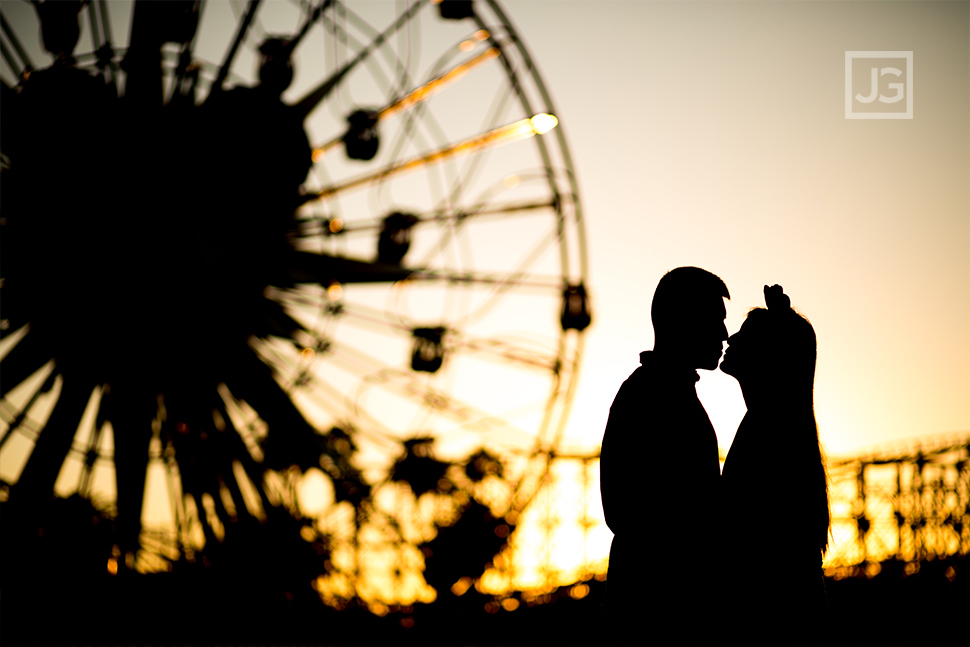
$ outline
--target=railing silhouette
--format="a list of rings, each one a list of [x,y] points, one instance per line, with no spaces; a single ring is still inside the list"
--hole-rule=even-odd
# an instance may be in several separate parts
[[[883,444],[852,456],[830,457],[828,464],[832,519],[830,545],[824,564],[827,575],[838,578],[858,575],[873,576],[879,572],[879,563],[888,560],[905,561],[907,572],[917,572],[921,562],[970,553],[970,433],[962,432]],[[530,508],[525,512],[513,539],[507,576],[501,582],[520,589],[534,589],[537,595],[574,583],[605,578],[612,535],[605,524],[600,500],[598,455],[556,455],[550,473]]]
[[[908,562],[910,570],[916,570],[920,562],[970,553],[970,434],[938,436],[886,445],[853,457],[830,461],[829,472],[833,519],[832,528],[833,542],[826,564],[833,569],[865,568],[869,574],[877,570],[876,563],[890,559]]]

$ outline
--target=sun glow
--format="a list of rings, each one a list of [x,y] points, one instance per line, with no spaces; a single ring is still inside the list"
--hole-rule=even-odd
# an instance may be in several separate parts
[[[558,119],[553,115],[544,113],[533,116],[530,120],[531,125],[536,134],[542,135],[550,131],[558,125]]]
[[[308,516],[317,516],[326,510],[334,502],[334,494],[331,480],[324,475],[322,471],[316,468],[310,468],[302,477],[298,489],[297,494],[301,511]]]

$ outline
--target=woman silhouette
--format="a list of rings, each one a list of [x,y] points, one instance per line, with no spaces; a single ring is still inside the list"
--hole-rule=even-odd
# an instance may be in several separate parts
[[[790,300],[779,285],[764,288],[767,309],[753,308],[739,331],[730,338],[720,369],[739,381],[747,408],[723,467],[722,489],[727,555],[723,597],[726,613],[723,628],[730,641],[815,644],[823,640],[826,606],[821,560],[827,547],[830,520],[826,472],[820,451],[813,395],[816,358],[816,335],[810,322],[790,308]]]

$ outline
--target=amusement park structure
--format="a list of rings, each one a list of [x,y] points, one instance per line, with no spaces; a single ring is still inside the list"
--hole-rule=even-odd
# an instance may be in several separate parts
[[[970,556],[970,433],[935,434],[884,443],[850,455],[829,457],[827,464],[832,517],[831,538],[823,565],[828,578],[862,577],[871,578],[880,572],[880,564],[890,561],[902,563],[908,573],[918,572],[922,562]],[[573,582],[605,577],[611,535],[605,526],[599,495],[599,461],[596,455],[557,455],[545,487],[537,496],[536,509],[529,518],[528,545],[522,553],[539,557],[535,572],[546,574],[538,588],[548,591]],[[750,569],[773,569],[774,565],[757,563],[757,550],[753,551]],[[784,537],[772,536],[770,528],[763,528],[764,535],[759,541],[785,541]],[[572,558],[562,558],[562,544],[568,545]]]
[[[832,569],[859,568],[873,570],[873,564],[892,559],[916,565],[920,562],[970,553],[970,437],[966,434],[947,434],[890,443],[859,453],[855,456],[831,460],[828,466],[833,514],[833,541],[828,563]]]

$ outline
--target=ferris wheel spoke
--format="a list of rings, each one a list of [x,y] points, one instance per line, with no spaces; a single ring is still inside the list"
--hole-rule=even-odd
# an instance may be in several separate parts
[[[198,514],[198,519],[202,529],[206,544],[211,546],[218,541],[215,535],[214,528],[215,524],[211,523],[203,503],[205,494],[209,494],[212,498],[216,508],[216,516],[221,520],[227,520],[228,516],[219,495],[218,484],[218,475],[210,470],[211,466],[193,459],[197,458],[186,452],[179,466],[179,476],[181,481],[182,497],[191,497],[195,503]]]
[[[28,332],[0,362],[0,397],[4,396],[14,387],[20,384],[31,375],[52,359],[52,353],[44,339]]]
[[[326,410],[343,410],[349,417],[353,412],[354,406],[347,399],[344,393],[338,388],[330,383],[318,374],[307,373],[305,381],[300,385],[303,391],[320,406]],[[368,415],[366,411],[356,411],[356,417],[367,422],[365,426],[361,427],[350,425],[354,433],[366,438],[384,449],[397,449],[399,445],[399,440],[392,430],[376,419]],[[327,407],[324,398],[328,399],[331,406]]]
[[[34,68],[33,64],[15,33],[2,13],[0,11],[0,29],[10,42],[22,63],[22,66],[19,70],[16,66],[12,66],[14,71],[17,72],[20,78],[24,78],[25,74],[29,74]]]
[[[489,42],[502,52],[500,59],[512,84],[513,89],[528,114],[533,112],[529,98],[522,88],[521,80],[517,74],[503,46],[488,29],[479,14],[475,13],[473,18],[480,28],[489,34]],[[553,180],[554,172],[548,148],[542,138],[538,138],[536,143],[552,189],[558,201],[560,195]],[[497,5],[491,4],[492,8],[507,28],[509,42],[515,43],[520,42],[517,34],[500,9]],[[552,110],[553,104],[540,78],[534,75],[534,79],[541,98],[545,106]],[[522,55],[525,66],[526,72],[534,72],[535,66],[525,48],[519,47],[518,51]],[[564,144],[562,130],[556,134],[562,150],[564,159],[570,168],[571,164],[567,148]],[[581,257],[580,263],[585,273],[585,252],[581,249],[580,253]],[[566,249],[565,237],[561,237],[562,250]],[[571,188],[575,192],[575,182],[570,178]],[[563,256],[564,271],[568,271]]]
[[[261,317],[256,320],[251,331],[252,335],[259,338],[274,336],[290,338],[304,327],[283,310],[284,302],[277,296],[288,294],[289,290],[279,290],[275,288],[264,289],[264,295],[268,298],[260,303]]]
[[[113,60],[113,39],[111,29],[107,0],[97,0],[98,12],[101,18],[104,41],[102,45],[105,49],[105,58],[108,62],[114,76],[118,76],[116,66]],[[92,7],[96,3],[92,2]]]
[[[209,438],[213,443],[213,449],[210,453],[216,480],[214,486],[218,492],[219,480],[228,488],[233,504],[237,510],[245,504],[233,475],[232,464],[234,460],[241,460],[246,457],[251,458],[250,454],[230,419],[225,411],[225,405],[218,396],[211,401],[209,417],[218,420],[214,423],[216,430]]]
[[[558,123],[557,118],[552,115],[542,113],[506,125],[404,161],[394,163],[382,170],[353,178],[304,196],[305,202],[330,198],[343,192],[359,188],[377,181],[383,181],[400,174],[416,170],[430,164],[447,160],[460,155],[479,152],[490,146],[517,141],[546,133],[554,128]]]
[[[104,418],[111,421],[113,432],[115,473],[116,477],[119,526],[123,551],[137,551],[141,516],[152,431],[151,424],[158,411],[157,397],[149,391],[121,382],[108,389],[103,396],[101,406],[104,410]]]
[[[88,13],[92,45],[96,53],[103,45],[101,39],[101,30],[98,21],[97,12],[96,8],[98,3],[92,1],[88,6]]]
[[[373,41],[357,54],[357,56],[338,70],[295,104],[299,113],[305,119],[343,80],[357,65],[364,61],[391,36],[404,26],[429,0],[419,0],[403,12],[387,29],[376,36]]]
[[[260,471],[256,463],[252,460],[234,429],[227,421],[225,434],[227,436],[226,443],[229,447],[224,454],[225,462],[220,471],[219,477],[221,486],[225,486],[229,494],[230,501],[235,509],[235,515],[226,508],[226,504],[222,502],[222,506],[226,511],[226,518],[232,521],[238,519],[240,511],[245,509],[245,501],[239,484],[233,471],[232,462],[234,457],[239,461],[248,475],[252,467],[252,473],[256,474]],[[261,485],[257,488],[264,497]],[[218,500],[222,501],[222,494],[220,490]],[[248,458],[251,465],[242,460]],[[240,447],[235,447],[237,439]]]
[[[410,336],[413,331],[413,326],[407,325],[400,319],[391,319],[385,312],[358,304],[342,303],[340,307],[339,315],[346,317],[346,321],[351,324],[366,327],[372,330],[380,330],[390,334],[405,333]]]
[[[304,470],[316,463],[316,448],[314,440],[316,432],[299,411],[273,377],[271,368],[261,361],[255,349],[238,358],[226,383],[233,395],[247,402],[269,426],[266,453],[267,457],[266,464],[272,467],[282,469],[296,463]]]
[[[465,170],[456,177],[451,190],[451,200],[457,199],[464,187],[470,185],[475,177],[482,169],[488,154],[487,149],[483,154],[474,156],[467,162]],[[508,105],[512,95],[511,91],[507,90],[497,95],[489,112],[490,116],[487,120],[488,128],[495,128],[502,117],[508,113]],[[543,120],[531,125],[539,127],[545,132],[555,127],[558,121],[550,115],[546,115],[547,119]],[[488,30],[482,29],[478,33],[483,33],[485,38],[490,38]],[[496,57],[501,53],[501,49],[494,45],[491,49],[496,50]],[[456,228],[450,228],[448,236],[454,235]]]
[[[89,385],[78,380],[64,380],[60,395],[48,420],[37,438],[33,449],[16,485],[18,491],[36,501],[44,501],[53,493],[54,485],[61,467],[72,446],[75,433],[80,419],[89,399],[93,385]]]
[[[426,387],[414,386],[417,382],[412,373],[389,367],[386,362],[348,345],[330,343],[330,355],[332,359],[338,360],[343,368],[364,377],[365,382],[373,384],[391,384],[409,395],[418,396],[420,401],[432,407],[467,419],[468,415],[461,412],[472,410],[469,406],[460,407],[458,401]]]
[[[0,53],[10,69],[14,72],[14,77],[21,78],[23,72],[18,72],[19,68],[11,53],[2,39],[0,39]],[[3,87],[5,88],[3,101],[8,105],[10,105],[11,96],[14,96],[12,88],[4,80]],[[9,94],[7,91],[9,89]]]
[[[29,323],[30,317],[29,311],[30,301],[29,289],[15,282],[11,283],[5,279],[0,279],[0,339],[6,338],[10,335],[16,334]],[[8,252],[0,246],[0,259]],[[0,229],[0,244],[5,235]]]
[[[103,416],[100,400],[103,396],[103,389],[99,388],[99,396],[98,411],[96,415],[90,438],[86,448],[83,452],[82,471],[78,481],[77,492],[86,498],[90,498],[90,486],[96,460],[109,460],[113,463],[113,455],[109,459],[101,454],[101,441],[104,429]]]
[[[551,441],[544,439],[545,434],[540,434],[539,443],[536,448],[536,452],[544,452],[551,457],[554,449],[560,445],[565,430],[578,382],[577,375],[580,362],[576,359],[570,364],[565,365],[556,371],[556,379],[553,392],[555,396],[550,399],[549,414],[549,423],[542,428],[546,430],[553,428]],[[586,339],[581,335],[576,338],[574,350],[577,359],[581,355]],[[565,352],[566,340],[564,336],[560,340],[560,353]]]
[[[557,380],[554,389],[556,395],[562,394],[563,398],[555,397],[549,400],[537,444],[529,460],[537,466],[527,470],[532,476],[523,479],[518,483],[513,494],[513,508],[521,511],[531,502],[541,488],[550,470],[556,447],[560,444],[565,428],[577,384],[576,374],[579,367],[575,364],[565,377],[567,381],[564,387],[561,380]],[[556,418],[552,441],[544,441],[545,434],[553,425],[554,418]],[[580,336],[577,342],[577,356],[581,353],[585,338]]]
[[[265,341],[254,348],[258,356],[274,373],[278,381],[282,381],[285,385],[281,387],[285,392],[293,385],[305,380],[306,365],[301,366],[301,362],[297,359],[283,350],[278,345]],[[292,346],[299,347],[298,342],[287,340],[292,342]]]
[[[304,387],[306,393],[310,393],[317,397],[326,396],[339,408],[343,408],[344,396],[339,390],[328,383],[309,368],[309,364],[304,365],[295,358],[282,352],[276,348],[272,348],[267,344],[262,344],[259,353],[262,359],[282,378],[288,378],[291,383],[290,388]],[[320,342],[318,347],[327,347],[329,352],[329,344],[316,335],[311,335]],[[332,410],[331,407],[323,406],[323,410]]]
[[[4,402],[0,401],[0,418],[9,426],[6,432],[0,439],[0,450],[4,446],[9,438],[16,432],[25,430],[28,426],[32,427],[36,426],[26,417],[41,396],[50,392],[54,385],[59,374],[52,369],[48,376],[37,390],[33,393],[25,404],[17,411]],[[32,433],[32,439],[36,437],[37,429],[29,429]]]
[[[241,484],[232,467],[233,458],[239,461],[245,475],[254,485],[264,510],[268,509],[270,503],[262,485],[263,466],[255,461],[246,446],[242,437],[235,428],[226,410],[224,403],[219,402],[216,408],[224,418],[229,442],[233,449],[229,459],[228,472],[223,478],[230,493],[237,511],[237,516],[241,510],[246,509],[245,498],[242,492]]]
[[[502,275],[472,272],[464,272],[446,269],[439,270],[431,269],[409,268],[386,263],[374,263],[347,258],[307,252],[295,252],[298,259],[293,280],[297,283],[312,281],[326,285],[332,282],[345,283],[395,282],[399,281],[416,282],[445,282],[451,284],[479,285],[492,287],[498,294],[512,287],[535,289],[542,291],[562,291],[563,279],[557,276],[543,276],[528,272],[521,268],[514,272]],[[545,245],[541,245],[522,262],[526,267],[533,262],[544,249]],[[310,302],[291,296],[290,303],[316,306],[317,302]],[[551,241],[545,239],[546,246]]]
[[[108,69],[112,74],[105,79],[110,87],[114,88],[118,80],[117,65],[114,59],[115,53],[106,0],[91,0],[87,4],[87,11],[93,49],[88,53],[75,54],[75,59],[78,65],[88,62],[93,62],[103,76]]]
[[[310,363],[298,361],[295,357],[267,344],[262,344],[259,353],[263,361],[270,366],[277,375],[290,385],[285,388],[288,392],[293,389],[300,388],[321,406],[322,410],[331,411],[338,409],[346,409],[344,396],[339,390],[323,380],[317,372],[310,370]],[[313,336],[318,340],[318,348],[326,348],[329,353],[329,343],[317,336]],[[329,398],[331,403],[323,403],[320,398]]]
[[[500,51],[496,48],[492,47],[457,65],[420,86],[410,91],[402,97],[396,100],[378,112],[378,119],[385,119],[410,108],[424,101],[460,79],[473,70],[498,56]]]
[[[375,111],[374,117],[378,122],[411,108],[428,99],[449,85],[459,80],[469,72],[499,55],[499,50],[493,47],[461,63],[444,73],[417,87],[380,109]],[[313,153],[313,161],[318,162],[330,151],[344,143],[344,134],[314,148]]]
[[[348,345],[335,346],[328,342],[328,363],[360,379],[355,396],[348,393],[344,398],[345,406],[350,414],[367,423],[359,431],[370,431],[389,439],[399,440],[401,435],[358,404],[365,390],[374,386],[387,383],[397,384],[409,376],[413,377],[413,373],[390,367],[384,362]],[[323,382],[319,372],[308,374],[307,383],[319,384]]]
[[[323,314],[330,317],[340,317],[352,324],[364,326],[372,330],[405,332],[410,336],[412,328],[401,321],[390,318],[382,311],[361,305],[334,301],[325,294],[305,293],[295,290],[274,292],[273,298],[279,303],[287,307],[299,309],[312,314]]]
[[[300,31],[294,37],[290,39],[290,47],[295,49],[309,31],[313,25],[321,16],[323,12],[333,4],[333,0],[322,0],[316,8],[309,11],[306,19]],[[306,3],[309,5],[313,3]]]
[[[335,344],[331,341],[318,336],[317,339],[326,344],[330,361],[340,364],[343,369],[362,377],[372,375],[389,369],[386,361],[379,360],[365,352],[352,347],[347,344]],[[399,369],[390,369],[395,371]]]
[[[445,282],[453,284],[463,284],[487,286],[492,286],[498,289],[514,287],[529,288],[543,290],[561,291],[563,286],[563,278],[556,276],[540,276],[523,272],[500,275],[472,272],[464,272],[449,270],[413,270],[408,279],[409,281],[422,282]]]
[[[559,234],[556,230],[549,236],[538,241],[528,255],[524,257],[510,275],[525,274],[525,270],[538,260],[551,244],[559,239]],[[506,282],[495,284],[489,299],[474,311],[466,315],[463,320],[464,324],[481,317],[497,305],[498,301],[507,290],[518,284]],[[563,279],[558,276],[558,288],[563,288]],[[546,290],[552,285],[545,285]]]
[[[532,436],[498,415],[484,411],[473,405],[440,391],[431,388],[416,378],[413,373],[386,369],[369,375],[363,383],[373,385],[380,385],[393,389],[413,401],[422,405],[431,413],[439,415],[457,425],[457,428],[483,435],[492,435],[500,433],[508,437],[507,443],[510,448],[522,449],[528,446],[523,442]]]
[[[261,0],[250,0],[248,8],[244,17],[240,22],[233,41],[220,67],[216,77],[211,86],[209,96],[210,98],[217,93],[222,91],[224,83],[229,74],[230,69],[240,46],[242,42],[249,30],[260,4]]]
[[[544,354],[527,350],[522,347],[498,340],[492,339],[471,339],[458,342],[454,350],[455,352],[468,351],[506,361],[547,372],[556,370],[561,363],[560,358],[552,353]]]
[[[407,35],[407,49],[389,47],[386,41],[382,43],[379,50],[385,62],[390,69],[387,75],[378,71],[378,65],[370,65],[372,75],[376,79],[378,75],[386,79],[385,93],[387,97],[400,96],[409,87],[413,86],[410,65],[412,61],[410,20],[413,15],[404,22],[408,26]],[[367,25],[366,21],[362,20],[355,12],[346,12],[351,22],[355,22],[361,25]],[[369,26],[364,31],[374,34],[374,28]],[[376,62],[377,58],[376,53],[371,59]]]
[[[325,15],[323,19],[326,30],[329,29],[334,40],[342,43],[347,51],[358,53],[365,49],[364,40],[357,38],[347,29],[339,24],[336,18],[331,18]],[[339,14],[344,18],[354,22],[356,27],[362,31],[366,32],[365,39],[373,39],[378,37],[380,33],[363,20],[347,7],[345,3],[341,3]],[[367,57],[366,64],[374,76],[375,80],[379,78],[383,87],[390,88],[390,82],[379,65],[375,65],[375,57]],[[394,58],[385,54],[386,59]],[[383,42],[380,51],[384,51]]]
[[[462,209],[438,209],[422,215],[415,215],[414,227],[431,224],[454,224],[491,219],[500,219],[516,214],[555,208],[557,203],[553,200],[545,199],[543,200],[512,202],[495,204],[485,203]],[[312,219],[304,221],[303,225],[316,225],[320,230],[310,230],[302,237],[323,236],[327,237],[371,233],[382,230],[385,219],[378,219],[347,224],[342,221]]]
[[[412,271],[393,264],[369,262],[356,259],[302,251],[294,251],[291,255],[291,274],[295,282],[312,282],[327,285],[334,281],[341,283],[395,282],[406,279]]]
[[[193,53],[198,32],[198,22],[201,18],[197,12],[201,7],[196,8],[196,26],[190,38],[184,42],[178,55],[176,65],[172,79],[168,103],[171,104],[181,99],[190,105],[195,105],[195,92],[198,73],[190,73],[190,67],[193,62]],[[184,86],[187,78],[189,80],[187,90]]]
[[[454,284],[479,285],[491,288],[491,296],[474,310],[463,317],[460,322],[461,327],[477,318],[481,317],[497,305],[498,301],[510,288],[517,287],[538,290],[543,293],[552,290],[560,290],[564,287],[562,277],[543,277],[526,271],[560,235],[555,230],[551,235],[539,240],[531,252],[525,256],[516,268],[511,272],[502,276],[486,275],[464,272],[437,271],[439,273],[414,271],[409,280],[447,281]],[[528,281],[521,278],[528,277]]]
[[[325,295],[321,295],[296,288],[278,289],[274,288],[265,291],[266,298],[273,301],[283,308],[288,308],[310,313],[323,313],[334,314],[333,309],[337,306]],[[302,324],[299,329],[303,329]]]

